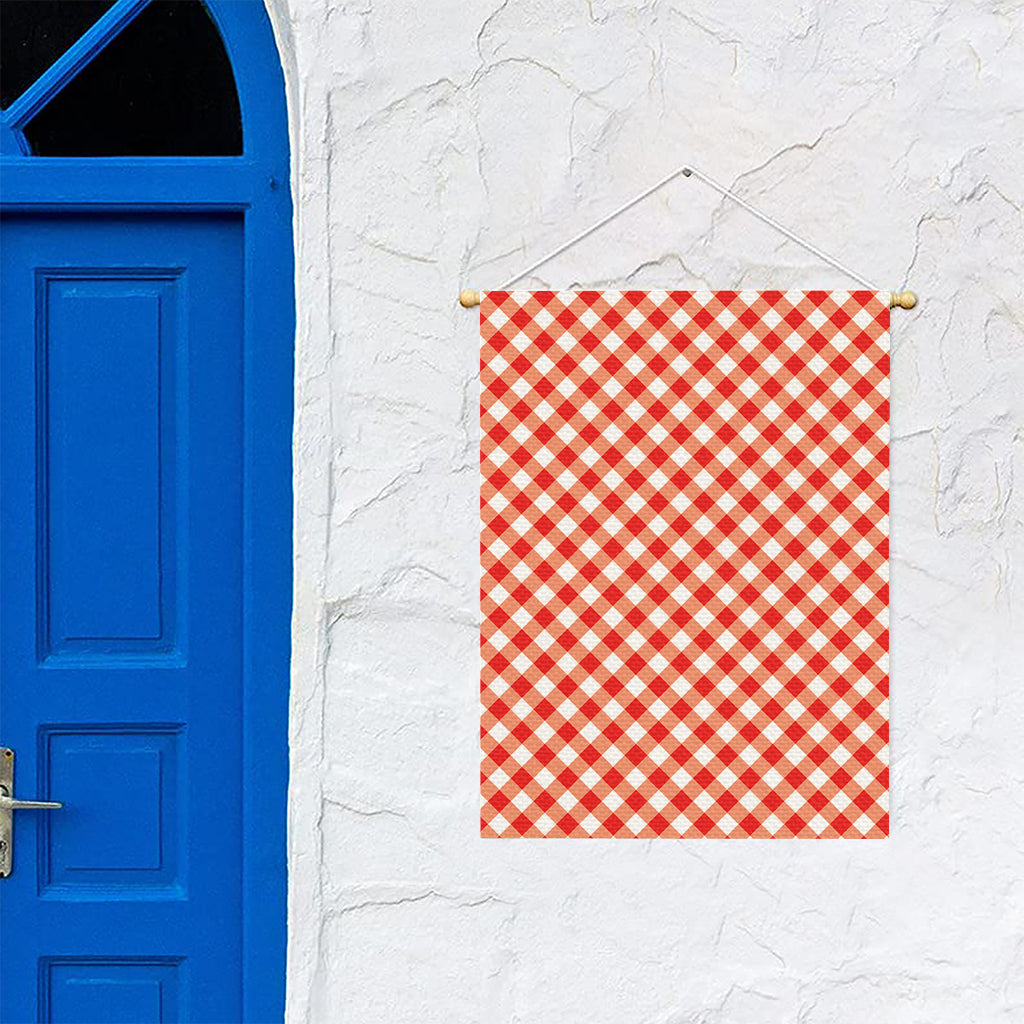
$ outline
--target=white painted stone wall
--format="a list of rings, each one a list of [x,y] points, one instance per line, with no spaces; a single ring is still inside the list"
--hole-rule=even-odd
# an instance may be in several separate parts
[[[289,1024],[723,1024],[1024,1021],[1024,653],[1022,515],[1024,376],[1024,5],[1018,0],[656,0],[641,4],[595,0],[269,0],[289,81],[295,172],[298,312],[295,451],[296,551],[290,836]],[[893,314],[893,837],[887,841],[481,841],[477,836],[477,317],[454,304],[459,287],[490,287],[684,161],[700,167],[885,287],[916,287],[920,309]],[[850,282],[694,181],[680,181],[537,276],[532,283],[736,287],[847,286]]]

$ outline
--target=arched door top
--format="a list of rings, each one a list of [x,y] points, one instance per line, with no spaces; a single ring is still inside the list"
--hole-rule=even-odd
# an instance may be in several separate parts
[[[53,32],[54,59],[42,70],[15,59],[4,60],[4,108],[0,113],[0,149],[6,169],[4,199],[7,204],[76,200],[101,202],[120,188],[118,203],[125,200],[123,185],[130,185],[130,202],[157,202],[200,200],[248,205],[254,187],[282,183],[287,171],[280,158],[287,150],[287,127],[281,67],[268,18],[260,0],[91,0],[69,4],[51,0],[39,6],[61,18],[62,32]],[[3,4],[4,40],[10,48],[28,31],[41,31],[37,3]],[[120,168],[134,175],[135,181],[114,184]],[[76,180],[69,182],[58,168],[73,165]],[[56,9],[70,6],[77,16],[70,21]],[[16,172],[30,163],[38,169],[28,177]],[[144,161],[147,173],[141,180],[136,173]],[[32,48],[38,62],[38,44]]]
[[[13,130],[21,132],[23,152],[39,156],[227,156],[243,154],[242,120],[232,68],[220,33],[201,0],[159,0],[140,8],[133,6],[131,20],[120,18],[117,4],[89,2],[87,9],[108,8],[14,100]],[[35,33],[45,41],[62,42],[61,34],[46,29],[63,25],[65,5],[48,0],[22,0],[2,7],[3,78],[26,79],[22,65],[37,57],[39,46],[23,45]],[[71,78],[60,73],[62,59],[74,47],[79,51],[78,70]],[[110,32],[106,18],[119,23],[118,32]]]

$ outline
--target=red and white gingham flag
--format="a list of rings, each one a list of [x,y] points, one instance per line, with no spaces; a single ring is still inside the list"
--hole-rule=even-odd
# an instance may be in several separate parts
[[[497,291],[484,294],[481,308],[482,708],[482,835],[493,837],[877,837],[888,835],[888,572],[889,310],[886,296],[873,292]]]

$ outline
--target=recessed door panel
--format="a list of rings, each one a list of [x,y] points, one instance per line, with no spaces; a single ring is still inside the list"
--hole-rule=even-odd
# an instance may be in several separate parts
[[[40,753],[46,791],[58,793],[71,815],[46,815],[40,822],[43,832],[40,863],[40,894],[49,899],[175,899],[184,897],[183,800],[182,727],[157,724],[128,726],[42,728]]]
[[[183,1019],[179,1014],[180,980],[184,965],[173,959],[148,960],[143,958],[93,959],[53,958],[42,961],[40,972],[41,1013],[38,1019],[44,1024],[82,1024],[101,1021],[105,1024],[174,1024]]]
[[[130,272],[41,270],[36,289],[38,336],[39,447],[41,503],[46,529],[41,535],[42,608],[48,656],[94,656],[106,664],[110,658],[173,652],[175,636],[176,547],[175,543],[176,481],[179,442],[175,412],[177,362],[183,351],[178,310],[181,272],[146,269]]]

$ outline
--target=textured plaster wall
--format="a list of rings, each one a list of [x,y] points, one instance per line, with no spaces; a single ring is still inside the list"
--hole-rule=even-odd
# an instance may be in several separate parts
[[[1022,144],[1024,137],[1024,5],[1013,0],[686,1],[269,0],[289,81],[295,172],[298,310],[295,453],[296,564],[291,748],[289,1020],[292,1024],[571,1024],[769,1024],[773,1022],[987,1022],[1024,1020],[1024,727],[1022,550],[1024,367]],[[893,835],[889,841],[483,842],[477,838],[477,317],[454,304],[457,288],[491,286],[684,161],[706,170],[886,288],[910,285],[923,297],[918,311],[893,314]],[[694,181],[680,181],[548,268],[533,283],[736,287],[843,286],[851,283]]]

